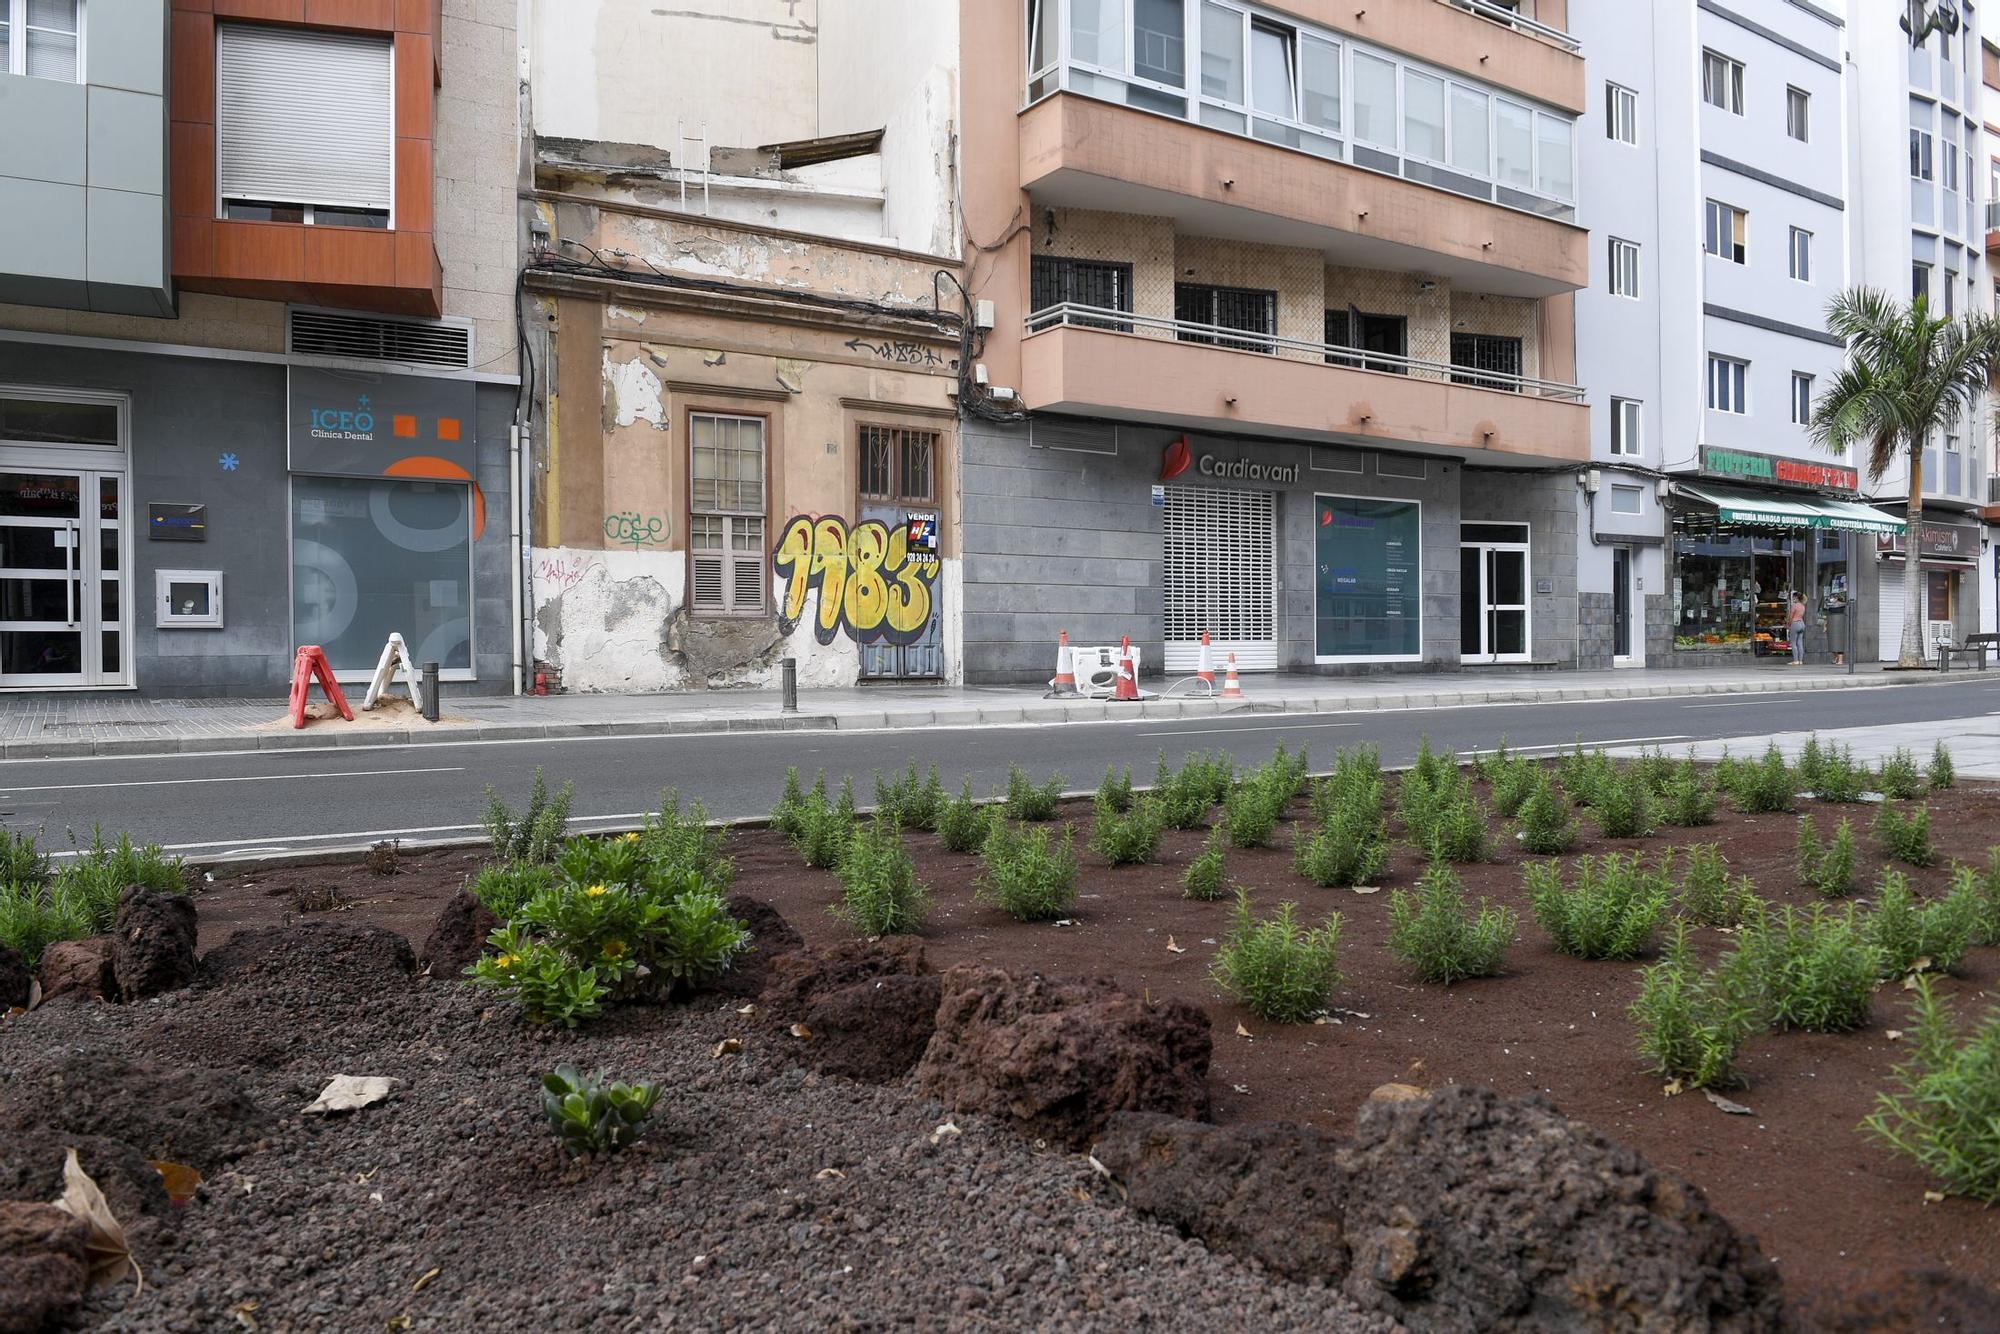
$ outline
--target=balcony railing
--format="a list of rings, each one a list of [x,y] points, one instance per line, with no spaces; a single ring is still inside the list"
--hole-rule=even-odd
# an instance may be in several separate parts
[[[1444,0],[1455,7],[1461,8],[1524,33],[1537,37],[1573,52],[1581,50],[1581,41],[1570,34],[1528,18],[1507,5],[1488,0]]]
[[[1585,391],[1581,386],[1468,366],[1290,338],[1274,334],[1063,302],[1029,313],[1025,327],[1030,335],[1052,328],[1072,327],[1207,345],[1229,350],[1334,365],[1344,368],[1563,401],[1583,402]]]

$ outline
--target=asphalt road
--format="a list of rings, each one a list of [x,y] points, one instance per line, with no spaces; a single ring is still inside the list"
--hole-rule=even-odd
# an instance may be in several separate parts
[[[1696,740],[1744,737],[1746,747],[1775,732],[1964,718],[1967,733],[2000,731],[2000,680],[1968,675],[1964,684],[1901,686],[1834,692],[1775,693],[1295,716],[1252,714],[1222,718],[838,733],[806,732],[485,742],[247,753],[0,762],[0,821],[13,829],[43,830],[43,847],[59,851],[97,825],[198,857],[357,845],[388,837],[423,841],[476,835],[489,782],[518,807],[538,765],[552,781],[575,780],[575,828],[631,826],[657,805],[662,790],[676,787],[722,819],[764,815],[780,791],[786,766],[853,776],[863,804],[872,797],[872,771],[936,762],[952,791],[969,775],[978,792],[1000,786],[1011,762],[1038,778],[1059,770],[1071,788],[1093,788],[1109,764],[1130,765],[1143,783],[1163,749],[1172,763],[1188,750],[1224,749],[1246,764],[1266,759],[1277,745],[1310,746],[1316,770],[1328,766],[1337,748],[1372,741],[1388,764],[1407,763],[1426,734],[1437,748],[1488,749],[1504,736],[1514,749],[1649,743],[1671,750]]]

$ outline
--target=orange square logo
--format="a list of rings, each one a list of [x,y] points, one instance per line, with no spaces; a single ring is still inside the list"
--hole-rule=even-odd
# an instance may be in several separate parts
[[[461,424],[459,419],[446,417],[438,419],[437,428],[437,435],[440,440],[455,441],[459,440],[461,435]]]
[[[398,414],[392,416],[392,427],[393,435],[398,438],[415,438],[417,432],[416,419],[413,415],[404,415]]]

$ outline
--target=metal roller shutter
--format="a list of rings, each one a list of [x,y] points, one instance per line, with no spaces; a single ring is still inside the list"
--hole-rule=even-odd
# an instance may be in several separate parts
[[[1903,572],[1901,562],[1881,562],[1878,567],[1880,576],[1878,580],[1879,641],[1878,656],[1880,660],[1893,662],[1898,658],[1904,621]]]
[[[308,204],[357,209],[390,209],[392,196],[393,111],[391,43],[385,39],[291,28],[225,24],[217,27],[217,100],[220,194],[225,199]]]
[[[1275,493],[1194,486],[1169,486],[1164,511],[1164,626],[1166,669],[1169,674],[1191,673],[1197,668],[1200,636],[1205,628],[1210,633],[1218,673],[1223,667],[1225,654],[1234,651],[1240,670],[1276,670]]]

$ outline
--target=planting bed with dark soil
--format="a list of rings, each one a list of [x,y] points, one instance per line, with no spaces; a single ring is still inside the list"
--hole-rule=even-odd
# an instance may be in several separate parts
[[[202,1104],[241,1108],[242,1126],[207,1128],[210,1179],[189,1205],[147,1204],[133,1240],[148,1269],[147,1295],[98,1294],[90,1310],[116,1328],[238,1328],[231,1307],[271,1328],[378,1328],[408,1312],[418,1328],[947,1324],[1192,1328],[1371,1327],[1327,1288],[1272,1279],[1117,1207],[1086,1160],[924,1100],[907,1079],[878,1088],[798,1071],[776,1048],[785,1038],[713,999],[671,1009],[627,1008],[574,1034],[526,1029],[509,1001],[395,968],[316,970],[307,952],[296,967],[271,968],[128,1007],[60,1002],[0,1024],[0,1075],[119,1058],[212,1072],[231,1087]],[[1207,1009],[1215,1041],[1208,1088],[1215,1122],[1296,1121],[1346,1136],[1370,1091],[1390,1081],[1544,1095],[1564,1113],[1692,1183],[1777,1265],[1794,1313],[1814,1328],[1863,1290],[1911,1286],[1907,1270],[1934,1269],[2000,1287],[2000,1215],[1959,1198],[1926,1203],[1924,1175],[1855,1130],[1903,1049],[1887,1034],[1906,1025],[1904,991],[1885,985],[1866,1029],[1842,1036],[1764,1033],[1744,1049],[1746,1116],[1724,1114],[1697,1093],[1668,1097],[1632,1051],[1637,964],[1581,961],[1557,954],[1529,912],[1512,835],[1496,836],[1497,861],[1458,868],[1469,892],[1516,908],[1522,923],[1499,976],[1446,988],[1419,984],[1386,947],[1389,890],[1415,883],[1419,859],[1400,847],[1377,892],[1317,888],[1292,871],[1288,823],[1270,849],[1227,852],[1228,878],[1249,888],[1261,913],[1293,899],[1306,920],[1340,912],[1343,983],[1325,1023],[1288,1028],[1263,1023],[1222,996],[1206,976],[1232,905],[1185,901],[1179,877],[1205,835],[1168,831],[1158,864],[1114,869],[1086,852],[1072,924],[1018,924],[972,895],[981,864],[914,833],[909,844],[937,902],[920,941],[935,967],[977,962],[1023,974],[1107,976],[1155,1000],[1181,998]],[[198,895],[203,952],[251,927],[379,923],[421,946],[440,909],[486,859],[477,852],[406,854],[394,876],[350,864],[223,874]],[[622,1158],[580,1166],[563,1161],[540,1122],[534,1077],[560,1060],[666,1082],[658,1132]],[[1769,901],[1810,903],[1792,868],[1797,815],[1740,815],[1719,802],[1714,826],[1614,842],[1584,834],[1570,855],[1715,842]],[[853,938],[829,912],[840,886],[766,829],[731,834],[736,891],[769,902],[815,947]],[[1908,874],[1920,893],[1942,893],[1953,858],[1982,866],[2000,831],[2000,788],[1969,783],[1929,799],[1939,866]],[[402,1081],[390,1103],[335,1120],[296,1114],[334,1073],[390,1075]],[[1966,1021],[2000,995],[2000,949],[1977,949],[1942,987]],[[1854,819],[1864,887],[1882,861],[1865,829],[1876,808],[1801,801],[1827,836],[1843,813]],[[345,905],[329,913],[300,911],[300,892],[333,889]],[[61,1157],[34,1166],[54,1192]],[[1081,850],[1091,812],[1071,804]],[[1703,930],[1700,948],[1716,954],[1728,937]],[[742,1050],[718,1059],[713,1044],[732,1036]]]

